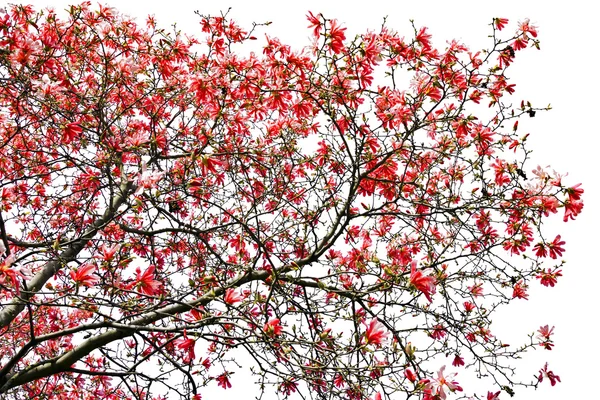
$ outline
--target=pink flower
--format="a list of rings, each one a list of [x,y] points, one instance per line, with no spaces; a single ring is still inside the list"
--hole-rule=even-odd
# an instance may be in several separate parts
[[[527,284],[526,286],[522,280],[518,282],[514,285],[512,297],[514,297],[513,298],[528,299],[528,295],[526,291],[527,289]]]
[[[410,369],[406,369],[404,372],[405,377],[412,382],[415,382],[417,378],[413,371]]]
[[[100,249],[100,250],[102,254],[102,260],[105,261],[110,262],[114,257],[120,248],[120,244],[116,244],[111,247],[107,247],[106,245],[102,245]]]
[[[528,37],[527,33],[528,33],[532,35],[530,36],[537,37],[537,28],[534,26],[530,25],[530,21],[531,20],[527,19],[522,22],[519,23],[519,27],[520,29],[526,37]]]
[[[385,330],[385,328],[378,319],[374,318],[370,322],[365,333],[365,340],[366,344],[372,344],[378,346],[380,346],[387,337],[388,333]]]
[[[164,171],[155,171],[149,170],[145,161],[142,161],[141,166],[141,172],[137,182],[138,188],[136,192],[137,193],[141,192],[144,189],[151,189],[156,187],[158,183],[164,177],[165,173]]]
[[[467,288],[471,293],[474,297],[483,296],[483,290],[481,282]]]
[[[219,387],[220,386],[224,388],[224,389],[231,388],[232,386],[230,381],[228,377],[229,373],[226,372],[222,374],[216,377],[216,379]]]
[[[564,251],[563,245],[565,245],[565,241],[562,241],[560,235],[557,235],[553,242],[546,245],[549,251],[549,254],[552,259],[556,259],[556,258],[561,256]]]
[[[550,328],[549,329],[549,325],[543,326],[538,330],[539,334],[537,337],[540,341],[539,345],[543,347],[548,350],[552,350],[552,348],[554,345],[550,337],[553,333],[554,327]]]
[[[271,337],[280,335],[282,332],[282,327],[280,324],[280,319],[276,318],[272,318],[265,324],[263,329],[266,334]]]
[[[485,400],[499,400],[499,396],[501,392],[502,391],[499,391],[495,393],[489,392],[487,394],[487,399]]]
[[[160,282],[154,279],[155,266],[151,264],[142,274],[139,266],[136,270],[135,286],[137,287],[138,292],[149,295],[159,294],[162,286]]]
[[[14,268],[9,268],[15,260],[14,254],[11,254],[2,261],[0,263],[0,284],[4,284],[6,278],[11,281],[13,286],[18,294],[20,294],[20,283],[18,278],[24,278],[21,272]]]
[[[574,201],[580,200],[581,195],[584,193],[584,190],[580,188],[581,184],[582,183],[579,183],[567,189],[566,190],[567,193],[569,197],[569,200]]]
[[[469,301],[465,301],[463,304],[464,307],[466,312],[469,313],[473,311],[476,307],[477,306],[473,303]]]
[[[100,277],[94,274],[96,271],[96,266],[92,264],[85,264],[75,270],[71,270],[70,273],[71,278],[75,281],[77,285],[82,285],[88,287],[92,287],[100,281]]]
[[[457,354],[454,359],[452,363],[453,366],[457,367],[465,365],[464,359]]]
[[[494,24],[495,26],[499,31],[503,29],[508,22],[508,19],[504,18],[494,18]]]
[[[322,27],[320,22],[319,17],[321,17],[321,14],[317,14],[317,16],[315,16],[309,11],[307,15],[308,16],[306,16],[310,23],[309,28],[313,28],[313,35],[317,38],[319,37]]]
[[[343,46],[343,41],[346,39],[344,31],[347,29],[345,28],[341,28],[336,20],[331,21],[331,26],[329,34],[331,42],[330,43],[331,49],[335,54],[339,54],[342,50],[344,45]]]
[[[243,297],[235,290],[231,288],[227,288],[225,292],[224,301],[226,303],[232,305],[243,300]]]
[[[567,222],[569,219],[574,220],[576,216],[580,213],[581,213],[583,206],[583,202],[580,200],[574,200],[568,199],[565,203],[564,205],[565,209],[565,213],[563,219],[564,222]]]
[[[432,302],[431,294],[435,294],[436,290],[436,282],[435,277],[423,274],[423,272],[416,269],[416,261],[413,261],[411,264],[410,284],[423,293],[430,302]]]
[[[562,276],[562,270],[555,270],[554,272],[550,269],[548,268],[547,270],[543,270],[535,277],[539,279],[540,279],[540,283],[545,286],[547,286],[554,287],[557,282],[557,278],[561,276]]]
[[[63,142],[67,144],[68,144],[74,140],[78,135],[82,133],[83,130],[79,124],[80,123],[70,123],[65,126],[63,133]]]
[[[187,353],[184,358],[184,362],[189,362],[195,360],[195,347],[196,341],[187,337],[186,333],[184,333],[184,337],[176,340],[175,343],[177,346],[177,348]]]
[[[437,324],[437,325],[433,327],[433,330],[430,335],[433,339],[440,340],[444,338],[446,334],[446,330],[445,329],[441,324]]]
[[[548,363],[546,363],[544,367],[539,371],[538,382],[542,382],[544,377],[546,377],[550,380],[551,386],[554,386],[556,383],[561,381],[559,376],[554,374],[552,371],[548,371]]]
[[[463,391],[456,381],[451,381],[452,378],[458,374],[454,373],[444,376],[445,366],[442,366],[440,370],[438,371],[437,378],[433,379],[433,381],[428,384],[428,388],[436,395],[439,396],[440,399],[445,400],[447,396],[444,390],[444,386],[448,388],[451,392],[458,391]]]
[[[545,243],[539,242],[534,247],[535,253],[537,257],[546,257],[547,255],[547,250],[544,244]]]

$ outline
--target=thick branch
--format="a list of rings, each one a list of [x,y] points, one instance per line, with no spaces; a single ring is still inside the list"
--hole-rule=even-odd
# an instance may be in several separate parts
[[[71,369],[72,365],[96,349],[115,341],[133,335],[136,330],[126,329],[113,329],[106,332],[88,339],[72,350],[59,357],[31,367],[15,374],[11,375],[0,389],[0,393],[4,393],[13,388],[35,380],[61,372],[65,372]],[[221,296],[225,293],[225,288],[217,288],[194,301],[189,303],[181,303],[164,307],[158,310],[131,322],[131,325],[137,326],[150,324],[165,318],[186,312],[196,307],[205,305],[217,297]],[[270,275],[269,271],[264,270],[244,274],[234,283],[235,287],[251,281],[267,279]]]
[[[109,207],[104,213],[102,217],[94,222],[90,229],[83,234],[80,238],[74,241],[55,259],[46,263],[44,267],[30,280],[22,291],[20,297],[16,298],[13,302],[3,308],[0,314],[0,329],[9,325],[25,307],[27,303],[46,283],[60,269],[69,262],[73,261],[90,240],[96,235],[99,230],[111,221],[112,221],[119,207],[125,203],[127,196],[134,188],[133,182],[125,181],[120,188],[120,193],[114,198]]]

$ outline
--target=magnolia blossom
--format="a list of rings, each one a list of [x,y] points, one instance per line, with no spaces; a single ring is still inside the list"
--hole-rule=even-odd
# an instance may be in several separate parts
[[[263,331],[269,336],[276,336],[280,335],[282,331],[282,327],[280,324],[280,320],[277,318],[271,318],[264,326]]]
[[[15,260],[14,254],[11,254],[2,261],[0,263],[0,284],[4,284],[7,278],[12,284],[18,295],[20,292],[20,285],[19,278],[23,278],[23,274],[17,269],[10,267]]]
[[[453,366],[457,367],[465,365],[464,359],[457,354],[454,359],[452,363]]]
[[[436,282],[435,277],[425,274],[421,271],[417,269],[415,260],[411,264],[410,284],[423,293],[430,302],[433,302],[431,297],[436,291]]]
[[[63,139],[64,143],[68,144],[72,142],[74,140],[79,137],[79,136],[83,131],[83,130],[78,122],[74,122],[68,124],[64,127],[62,140]]]
[[[488,391],[487,395],[487,399],[485,400],[498,400],[500,395],[501,391],[498,391],[494,393]]]
[[[546,325],[541,327],[540,328],[537,332],[539,333],[537,337],[540,341],[539,345],[543,347],[548,350],[552,350],[552,348],[554,345],[551,338],[550,338],[553,333],[555,327],[549,328],[549,325]]]
[[[539,372],[538,381],[541,382],[543,381],[544,377],[548,378],[551,384],[551,386],[555,386],[556,383],[561,381],[560,377],[552,372],[553,371],[548,371],[548,363],[545,363],[545,365]]]
[[[365,338],[366,344],[372,344],[378,346],[380,346],[386,338],[387,338],[388,334],[385,330],[385,328],[378,319],[374,318],[370,322],[365,333]]]
[[[243,297],[235,290],[231,288],[227,288],[225,292],[224,301],[226,303],[232,305],[243,300]]]
[[[216,377],[217,383],[219,387],[220,385],[223,389],[227,389],[232,387],[232,385],[229,379],[229,373],[226,372]]]
[[[38,91],[45,96],[51,95],[53,91],[61,90],[58,83],[51,80],[47,74],[43,74],[40,80],[32,80],[33,86]]]
[[[116,244],[111,247],[107,247],[107,246],[103,244],[100,249],[100,250],[102,254],[101,259],[104,261],[108,262],[112,260],[120,248],[121,246],[120,244]]]
[[[71,270],[69,273],[71,277],[76,283],[76,284],[88,287],[92,287],[100,281],[100,277],[95,274],[96,270],[96,266],[92,264],[85,264],[75,270]]]
[[[157,186],[158,182],[164,177],[165,172],[148,170],[148,167],[146,161],[142,161],[141,166],[141,172],[138,178],[136,194],[138,194],[144,190],[142,189],[151,189]]]
[[[162,285],[160,282],[154,279],[155,273],[155,266],[151,265],[142,273],[139,267],[136,270],[136,275],[135,282],[129,287],[137,287],[138,292],[148,295],[155,295],[159,293],[161,289]]]
[[[142,131],[136,131],[129,134],[126,139],[126,143],[132,148],[138,148],[142,147],[147,146],[150,141],[150,133]]]
[[[184,359],[185,362],[190,362],[195,360],[195,348],[196,340],[188,338],[185,332],[183,338],[177,339],[175,343],[178,349],[182,350],[185,354]]]
[[[444,371],[447,366],[442,366],[437,374],[437,378],[435,378],[427,384],[427,389],[429,389],[433,395],[437,395],[440,399],[445,400],[447,397],[445,390],[445,387],[452,392],[457,391],[462,391],[462,389],[457,382],[451,380],[458,374],[452,373],[444,376]]]
[[[412,382],[415,382],[417,378],[413,371],[410,369],[406,369],[404,372],[405,377]]]

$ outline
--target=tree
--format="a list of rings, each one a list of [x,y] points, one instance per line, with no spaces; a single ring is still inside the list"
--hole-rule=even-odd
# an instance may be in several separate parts
[[[583,206],[580,185],[566,186],[559,175],[539,167],[529,173],[527,136],[518,131],[518,121],[544,109],[514,98],[515,87],[506,73],[520,51],[539,46],[536,29],[525,20],[512,35],[502,36],[508,21],[497,17],[491,24],[491,48],[475,54],[454,40],[443,50],[435,48],[426,29],[414,27],[414,36],[405,40],[386,26],[348,40],[345,27],[321,15],[308,14],[313,42],[297,51],[268,36],[261,56],[239,52],[261,26],[245,31],[226,16],[201,17],[202,40],[159,29],[151,17],[144,28],[112,9],[84,4],[71,7],[65,20],[52,11],[38,12],[27,6],[11,6],[0,18],[0,159],[2,260],[0,266],[0,393],[6,398],[102,398],[199,398],[205,385],[232,387],[240,354],[247,354],[263,394],[270,388],[281,397],[296,395],[318,398],[389,398],[398,393],[434,400],[462,390],[459,377],[445,369],[464,369],[491,377],[489,391],[474,397],[492,399],[519,386],[561,381],[546,363],[532,382],[516,376],[510,360],[533,348],[553,349],[552,328],[544,326],[516,347],[503,343],[489,328],[497,307],[527,298],[531,283],[553,287],[561,273],[564,240],[543,230],[543,219],[563,208],[565,221],[576,218]]]

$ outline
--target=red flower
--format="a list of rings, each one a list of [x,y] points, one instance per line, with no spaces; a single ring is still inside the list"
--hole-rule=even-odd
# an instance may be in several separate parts
[[[444,328],[441,324],[439,324],[435,326],[434,325],[433,330],[430,335],[433,339],[440,340],[444,338],[446,334],[446,330]]]
[[[514,287],[513,289],[513,293],[512,298],[528,299],[528,295],[526,292],[527,288],[527,284],[526,286],[523,281],[519,281]]]
[[[340,374],[336,374],[333,381],[334,385],[339,388],[343,387],[345,385],[345,381],[343,376]]]
[[[225,290],[224,302],[231,305],[232,305],[243,300],[243,297],[234,290],[235,289],[229,288]]]
[[[567,222],[569,219],[574,220],[576,216],[580,213],[583,207],[583,202],[580,200],[574,200],[568,199],[565,203],[564,205],[565,209],[565,213],[563,219],[564,222]]]
[[[526,37],[528,37],[527,33],[531,34],[532,37],[537,37],[537,29],[535,26],[531,26],[530,23],[529,19],[524,20],[526,21],[521,22],[519,27],[520,29]]]
[[[108,262],[112,260],[117,252],[120,248],[120,244],[116,244],[111,247],[107,247],[106,245],[102,245],[100,249],[102,256],[103,261],[107,261]]]
[[[566,190],[567,193],[569,197],[569,200],[573,201],[580,200],[581,195],[584,193],[584,190],[580,188],[581,184],[582,183],[580,183],[567,189]]]
[[[284,380],[280,385],[278,390],[287,396],[289,396],[297,391],[297,383],[292,380]]]
[[[558,270],[554,272],[553,272],[549,269],[546,270],[542,270],[536,277],[541,280],[540,281],[541,284],[547,287],[549,286],[552,287],[557,283],[557,277],[563,276],[562,275],[562,270]]]
[[[453,366],[457,367],[465,365],[464,359],[457,354],[454,359],[452,363]]]
[[[499,400],[499,396],[501,392],[502,391],[499,391],[495,393],[489,392],[487,394],[487,399],[485,400]]]
[[[388,334],[385,330],[385,327],[380,323],[378,319],[374,318],[369,324],[365,333],[365,338],[366,344],[373,344],[377,346],[380,346],[386,338]]]
[[[540,242],[535,245],[533,249],[535,250],[535,253],[537,257],[546,257],[547,255],[547,251],[545,246],[544,243]]]
[[[195,360],[195,347],[196,341],[187,337],[186,333],[184,333],[184,337],[176,340],[175,343],[179,349],[187,353],[184,358],[184,362],[189,362]]]
[[[263,329],[266,334],[271,337],[280,335],[282,331],[282,327],[280,324],[280,319],[276,318],[272,318],[265,324]]]
[[[445,387],[452,392],[464,390],[458,385],[458,382],[451,380],[458,374],[452,373],[444,376],[444,371],[447,366],[442,366],[438,372],[437,377],[427,384],[427,389],[429,389],[434,396],[437,395],[440,399],[445,400],[447,397],[444,386]]]
[[[204,156],[200,157],[200,166],[203,177],[204,176],[208,175],[210,173],[214,174],[218,174],[217,166],[218,167],[222,167],[223,163],[215,158],[213,157],[207,156]]]
[[[74,140],[77,136],[81,134],[83,130],[79,124],[80,123],[68,123],[64,129],[62,138],[64,143],[68,144]]]
[[[508,19],[504,18],[494,18],[494,24],[499,31],[503,29],[508,22]]]
[[[71,278],[79,285],[91,287],[100,281],[100,277],[94,274],[96,270],[96,266],[92,264],[85,264],[74,271],[71,269],[70,274]]]
[[[419,31],[415,39],[422,47],[425,51],[427,51],[431,49],[431,43],[432,35],[427,32],[427,28],[423,26]]]
[[[474,297],[483,296],[483,291],[482,284],[480,283],[478,283],[473,286],[470,286],[467,288],[471,293]]]
[[[154,275],[155,267],[151,264],[142,274],[139,266],[136,270],[135,286],[137,287],[138,292],[149,295],[154,295],[159,293],[162,285],[159,281],[153,279]]]
[[[412,382],[415,382],[417,378],[416,377],[416,376],[411,369],[406,369],[404,372],[405,377]]]
[[[5,280],[5,276],[12,282],[13,286],[18,294],[20,294],[20,283],[17,278],[23,278],[23,275],[17,270],[13,268],[10,268],[10,266],[15,260],[14,254],[12,254],[5,258],[0,264],[0,284],[4,284]]]
[[[473,311],[476,307],[477,306],[473,303],[469,301],[467,301],[463,303],[463,307],[464,306],[466,312],[469,313]]]
[[[346,38],[344,32],[347,28],[341,28],[338,24],[337,20],[331,20],[330,37],[330,41],[331,39],[330,45],[332,50],[335,54],[339,54],[343,48],[343,42]]]
[[[422,271],[416,269],[416,263],[414,260],[411,264],[410,284],[423,293],[430,302],[432,302],[431,294],[435,294],[436,290],[436,282],[435,277],[423,274]]]
[[[320,34],[320,32],[322,28],[319,18],[322,14],[319,14],[315,16],[309,11],[307,16],[306,16],[308,20],[310,23],[309,28],[313,28],[313,35],[318,38]]]
[[[566,243],[563,241],[561,241],[561,236],[557,235],[553,242],[549,244],[547,244],[547,246],[549,250],[549,254],[552,259],[556,259],[557,257],[562,256],[563,251],[564,253],[564,249],[562,246]]]
[[[542,382],[544,377],[546,377],[550,380],[551,386],[554,386],[556,383],[561,381],[559,376],[554,374],[552,371],[548,371],[548,363],[546,363],[544,367],[539,371],[538,382]]]
[[[232,386],[228,377],[229,373],[226,372],[216,377],[217,383],[218,381],[218,386],[220,386],[224,388],[224,389],[231,388]]]
[[[537,337],[540,341],[539,345],[543,347],[548,350],[552,350],[552,348],[554,345],[550,337],[553,333],[554,327],[550,328],[549,329],[549,325],[543,326],[538,330],[539,334]]]

